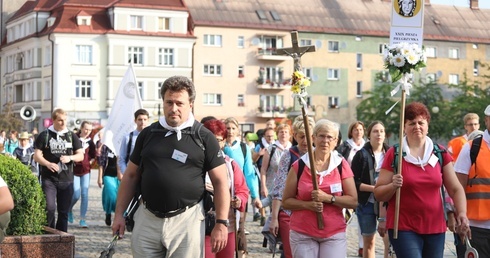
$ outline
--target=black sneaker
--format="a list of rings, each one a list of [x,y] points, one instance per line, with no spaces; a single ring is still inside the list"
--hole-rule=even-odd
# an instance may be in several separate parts
[[[105,222],[107,226],[111,226],[111,214],[106,214],[106,217]]]

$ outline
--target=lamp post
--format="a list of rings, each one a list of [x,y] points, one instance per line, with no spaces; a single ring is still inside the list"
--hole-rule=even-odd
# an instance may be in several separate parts
[[[161,104],[159,103],[157,104],[155,104],[153,114],[158,116],[158,120],[160,120],[161,113],[160,108],[161,108]]]

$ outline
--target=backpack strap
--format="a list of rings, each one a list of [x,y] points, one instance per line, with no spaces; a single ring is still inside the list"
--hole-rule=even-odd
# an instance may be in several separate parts
[[[131,133],[130,131],[129,138],[127,146],[126,156],[125,160],[126,164],[129,162],[130,150],[131,150],[132,142],[133,134],[133,130]]]
[[[443,173],[443,161],[442,153],[447,151],[445,149],[441,149],[439,145],[437,143],[433,143],[433,153],[438,157],[438,161],[440,165],[441,169],[441,177]],[[444,212],[444,217],[447,222],[447,214],[445,211],[445,193],[444,184],[442,184],[440,189],[442,205]]]
[[[289,167],[288,168],[290,169],[292,165],[295,161],[299,159],[300,155],[299,150],[297,146],[294,146],[289,149],[290,157]]]
[[[298,184],[300,179],[300,178],[303,172],[305,165],[306,165],[302,159],[299,159],[298,163],[299,167],[298,165],[297,180]]]
[[[247,150],[247,146],[244,142],[240,142],[240,146],[243,154],[244,160],[246,159]]]
[[[474,178],[475,180],[477,176],[476,161],[477,157],[479,153],[483,137],[480,134],[480,136],[472,140],[472,142],[470,150],[470,155],[471,165],[472,167],[474,163],[475,165],[475,173],[474,177],[470,179],[469,185],[472,186],[472,182]]]
[[[271,152],[269,157],[269,161],[266,171],[270,168],[271,161],[272,157],[274,154],[277,147],[276,143],[275,145],[274,143],[271,148]]]
[[[399,145],[398,143],[394,145],[393,144],[394,150],[394,158],[391,166],[392,166],[394,173],[394,174],[398,174],[398,169],[399,157],[398,158],[399,150]],[[404,152],[402,153],[403,157],[406,156],[406,152]]]

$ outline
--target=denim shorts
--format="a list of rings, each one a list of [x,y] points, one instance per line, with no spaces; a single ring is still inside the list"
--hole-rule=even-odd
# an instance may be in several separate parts
[[[370,202],[365,203],[367,204],[358,204],[358,206],[356,209],[356,214],[357,216],[360,229],[363,236],[370,236],[375,234],[376,233],[377,225],[377,217],[374,212],[374,204]]]

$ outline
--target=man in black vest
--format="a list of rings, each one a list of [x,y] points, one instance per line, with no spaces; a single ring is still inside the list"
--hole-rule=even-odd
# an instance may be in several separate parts
[[[48,226],[62,231],[67,232],[68,222],[68,215],[73,193],[73,179],[74,181],[73,166],[74,162],[78,162],[82,161],[84,157],[84,153],[81,142],[77,135],[66,128],[67,113],[62,109],[58,108],[53,111],[52,116],[53,124],[46,130],[40,133],[34,144],[34,160],[39,163],[43,191],[46,197],[46,203]],[[58,218],[55,225],[55,210],[58,214]]]
[[[227,227],[229,223],[227,219],[230,205],[230,194],[228,185],[226,165],[220,151],[219,145],[214,135],[204,127],[198,131],[204,149],[198,145],[193,137],[195,133],[185,133],[196,129],[195,119],[191,111],[196,93],[193,83],[187,77],[173,76],[166,80],[161,89],[163,103],[164,117],[143,130],[137,139],[118,192],[115,216],[112,228],[114,234],[124,235],[125,225],[123,214],[138,186],[141,188],[142,202],[134,216],[135,223],[131,239],[132,253],[134,257],[203,257],[204,245],[204,218],[202,198],[205,189],[204,180],[205,172],[208,171],[214,190],[214,203],[216,211],[216,224],[211,234],[211,244],[214,253],[226,247],[228,235]]]

